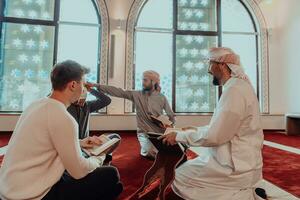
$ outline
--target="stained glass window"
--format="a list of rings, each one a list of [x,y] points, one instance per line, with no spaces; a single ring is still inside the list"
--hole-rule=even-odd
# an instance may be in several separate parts
[[[164,77],[170,77],[163,80],[162,88],[172,103],[174,111],[186,113],[193,112],[213,112],[218,98],[218,92],[219,88],[212,85],[212,78],[208,73],[208,64],[204,61],[210,48],[218,46],[226,46],[231,48],[241,56],[242,63],[256,90],[258,83],[258,67],[257,38],[258,34],[255,27],[255,23],[244,4],[239,0],[166,0],[159,6],[162,1],[158,0],[149,0],[144,6],[140,13],[137,23],[135,33],[135,88],[141,88],[141,72],[147,69],[153,69],[158,71]],[[217,19],[221,19],[219,24]],[[156,13],[155,17],[152,13]]]
[[[216,89],[211,83],[212,77],[208,75],[208,66],[205,61],[209,48],[217,46],[217,37],[211,36],[201,36],[181,35],[177,35],[176,40],[176,112],[212,112],[215,106],[216,96]]]
[[[0,91],[1,99],[1,110],[14,111],[19,111],[26,107],[34,100],[42,96],[46,96],[50,90],[49,75],[53,62],[54,36],[54,27],[36,25],[22,24],[4,23],[2,28],[3,28],[2,50],[1,77]]]
[[[55,0],[7,0],[5,1],[6,5],[4,15],[8,17],[25,18],[30,19],[49,20],[53,20],[54,16],[54,12]]]
[[[178,12],[177,10],[178,20],[177,25],[179,30],[206,31],[216,31],[217,29],[217,25],[216,20],[217,16],[216,7],[216,0],[178,0],[178,6],[177,4]]]
[[[54,8],[57,0],[5,0],[4,17],[1,26],[0,82],[0,112],[15,112],[22,111],[33,101],[45,96],[50,93],[51,87],[49,74],[55,61],[62,61],[68,59],[74,60],[90,68],[91,72],[86,79],[94,82],[98,81],[100,38],[101,28],[99,21],[98,13],[92,1],[80,0],[75,1],[65,0],[60,0],[60,12],[55,12]],[[87,14],[78,14],[83,11]],[[56,33],[58,27],[58,35]]]

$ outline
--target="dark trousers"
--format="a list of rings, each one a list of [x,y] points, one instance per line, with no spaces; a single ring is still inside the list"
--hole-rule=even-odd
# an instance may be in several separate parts
[[[123,190],[122,182],[121,184],[118,171],[115,167],[107,166],[105,167],[100,167],[96,169],[85,177],[81,179],[77,180],[72,178],[65,173],[61,179],[51,189],[43,199],[44,200],[88,200],[112,200],[116,199]]]

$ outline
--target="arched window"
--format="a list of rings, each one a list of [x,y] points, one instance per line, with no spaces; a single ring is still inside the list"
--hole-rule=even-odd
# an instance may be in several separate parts
[[[68,59],[74,60],[90,68],[91,72],[87,78],[91,81],[98,81],[99,76],[101,27],[100,14],[97,7],[97,2],[92,0],[9,0],[1,1],[0,14],[1,30],[0,95],[0,112],[16,112],[21,111],[34,100],[46,96],[51,90],[51,85],[49,79],[49,74],[54,63]]]
[[[208,74],[208,65],[204,61],[210,47],[223,46],[230,47],[241,56],[242,63],[259,97],[259,60],[258,40],[259,34],[257,26],[253,17],[245,4],[240,0],[147,0],[139,11],[139,15],[134,30],[134,72],[135,88],[141,88],[141,76],[143,71],[149,69],[157,70],[161,74],[162,82],[162,92],[166,95],[173,106],[173,110],[178,113],[199,112],[213,112],[217,100],[219,96],[220,88],[216,88],[211,84],[212,78]]]
[[[259,87],[258,76],[259,78],[258,69],[259,69],[258,62],[259,58],[258,53],[258,38],[259,34],[257,26],[250,12],[241,1],[237,0],[226,0],[222,1],[222,46],[226,46],[231,48],[240,55],[242,64],[252,83],[258,95],[259,93]]]

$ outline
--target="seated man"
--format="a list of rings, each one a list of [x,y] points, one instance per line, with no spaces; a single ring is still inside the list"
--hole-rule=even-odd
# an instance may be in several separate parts
[[[79,100],[74,103],[73,103],[67,108],[68,112],[72,115],[77,122],[79,126],[79,139],[83,139],[89,137],[89,123],[90,113],[96,112],[101,109],[107,106],[111,103],[111,98],[101,92],[91,88],[88,84],[85,84],[85,87],[81,96]],[[91,94],[96,97],[96,100],[86,101],[88,91]]]
[[[100,91],[93,89],[89,84],[85,84],[85,87],[81,96],[79,100],[74,103],[73,103],[67,108],[68,112],[72,115],[77,122],[78,123],[79,131],[80,146],[83,148],[92,148],[95,142],[96,145],[100,145],[101,142],[96,138],[99,138],[95,136],[91,137],[89,135],[89,125],[90,113],[95,112],[107,106],[111,103],[111,99]],[[112,159],[111,153],[112,153],[114,149],[116,149],[119,144],[119,142],[118,142],[111,148],[109,148],[109,152],[105,152],[108,153],[105,160],[105,164],[109,163]],[[96,100],[86,101],[88,91],[91,94],[96,97]],[[115,138],[121,139],[119,135],[117,134],[109,134],[108,136],[110,139]],[[87,158],[88,156],[83,151],[83,153]]]
[[[85,199],[93,200],[100,199],[116,199],[122,190],[122,186],[117,169],[113,167],[99,167],[103,161],[101,158],[92,156],[88,158],[82,157],[78,137],[78,126],[75,120],[67,111],[67,107],[78,100],[82,92],[84,85],[84,76],[88,70],[74,61],[66,61],[55,65],[51,73],[51,80],[53,90],[51,96],[33,102],[22,114],[16,126],[9,144],[0,172],[0,197],[2,200],[11,199],[51,199],[55,200],[70,199],[74,200]],[[71,180],[66,180],[61,178],[65,169],[74,178]]]
[[[195,130],[182,132],[175,132],[162,136],[164,142],[168,144],[175,144],[178,142],[192,146],[200,146],[205,147],[197,158],[190,160],[186,162],[176,169],[175,178],[172,187],[174,192],[185,199],[194,200],[252,200],[265,198],[265,196],[258,197],[256,188],[262,179],[262,166],[263,166],[261,149],[263,145],[263,134],[260,122],[260,114],[258,100],[253,88],[247,76],[244,72],[240,64],[239,56],[234,53],[231,49],[225,48],[212,48],[209,57],[210,64],[208,72],[214,76],[213,84],[223,86],[223,92],[211,120],[209,125],[204,127],[195,127]]]
[[[158,73],[154,71],[150,70],[143,73],[143,91],[133,91],[125,90],[111,86],[102,85],[96,84],[92,85],[99,88],[99,90],[112,96],[121,98],[125,98],[132,101],[136,107],[136,116],[138,129],[137,132],[138,139],[141,146],[140,154],[145,157],[153,159],[158,151],[156,149],[147,137],[146,133],[149,132],[164,133],[166,127],[161,127],[151,119],[151,115],[159,116],[163,114],[163,111],[165,111],[173,125],[175,124],[175,116],[172,110],[169,105],[167,98],[161,93],[160,82],[160,77]]]

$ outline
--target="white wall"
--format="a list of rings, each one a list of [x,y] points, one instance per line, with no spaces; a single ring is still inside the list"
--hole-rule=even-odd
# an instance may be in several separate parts
[[[115,131],[116,130],[136,130],[136,124],[135,115],[132,114],[128,115],[92,115],[90,123],[90,130],[102,130],[106,131],[111,130]],[[193,116],[177,116],[177,126],[182,127],[188,125],[199,126],[208,125],[211,116],[201,115],[195,115]],[[270,115],[268,116],[262,116],[262,123],[264,129],[274,129],[278,130],[284,128],[284,116],[280,115]],[[19,117],[18,115],[6,115],[1,117],[0,122],[1,127],[0,131],[12,131],[14,128],[17,121]]]
[[[116,38],[115,43],[114,77],[108,79],[108,84],[119,87],[124,88],[125,84],[125,58],[126,52],[125,54],[126,32],[126,22],[129,12],[131,6],[134,0],[106,0],[110,21],[110,33],[115,35]],[[124,114],[124,99],[114,98],[111,104],[108,108],[108,114]],[[121,28],[118,28],[119,24],[121,20]]]
[[[287,108],[288,112],[296,112],[300,113],[300,60],[299,62],[300,56],[300,0],[293,0],[294,6],[289,6],[285,5],[287,12],[287,19],[282,27],[282,47],[283,45],[282,51],[284,63],[287,67],[286,77],[287,101]],[[280,7],[284,7],[282,0]]]
[[[300,88],[299,90],[300,66],[299,62],[300,54],[299,42],[300,30],[300,0],[269,0],[260,3],[260,7],[264,15],[270,32],[269,45],[269,57],[270,63],[269,67],[270,99],[270,112],[273,114],[283,114],[289,112],[300,112]]]
[[[270,115],[266,115],[262,116],[263,128],[268,129],[284,129],[284,119],[283,114],[290,112],[300,112],[300,93],[298,79],[300,79],[300,66],[297,59],[300,58],[300,52],[298,47],[300,32],[300,0],[267,0],[259,4],[264,15],[268,26],[270,30],[269,47],[270,59],[269,73],[270,91]],[[126,29],[125,25],[129,10],[133,0],[106,0],[110,19],[110,33],[116,35],[114,78],[108,80],[108,84],[124,88],[125,76],[125,55]],[[113,98],[113,102],[108,108],[108,115],[93,115],[91,121],[91,130],[132,130],[136,129],[135,115],[124,115],[124,99]],[[195,115],[189,116],[177,116],[178,126],[182,126],[186,124],[195,125],[204,125],[208,123],[211,116],[205,115],[203,116]],[[13,129],[18,118],[18,115],[0,115],[0,131],[8,131]],[[117,28],[119,19],[122,23],[121,29]]]

